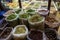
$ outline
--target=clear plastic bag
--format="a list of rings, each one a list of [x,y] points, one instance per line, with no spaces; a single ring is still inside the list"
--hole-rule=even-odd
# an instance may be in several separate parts
[[[12,32],[13,37],[15,40],[19,39],[17,40],[24,39],[25,40],[25,38],[26,38],[28,34],[28,30],[26,26],[24,25],[17,25]],[[18,27],[22,27],[22,26],[26,29],[25,33],[19,34],[15,34],[16,28]]]

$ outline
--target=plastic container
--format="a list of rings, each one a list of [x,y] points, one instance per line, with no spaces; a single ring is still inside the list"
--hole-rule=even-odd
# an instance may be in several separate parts
[[[0,39],[1,40],[10,40],[12,36],[11,33],[12,30],[14,30],[10,27],[6,27],[1,34]]]
[[[30,27],[30,29],[40,29],[40,30],[44,30],[44,20],[45,20],[45,18],[41,16],[43,18],[40,21],[35,22],[31,21],[31,18],[32,18],[33,20],[36,20],[37,18],[40,19],[39,17],[40,17],[40,15],[37,15],[37,16],[35,15],[29,18],[28,21],[29,22],[29,27]],[[35,18],[34,16],[36,16],[36,19],[34,19]],[[39,16],[39,17],[38,16]],[[34,17],[34,18],[33,17]]]
[[[26,40],[26,38],[28,34],[28,30],[26,26],[24,25],[17,25],[12,32],[13,38],[16,40]],[[22,34],[19,30],[20,33],[16,33],[16,31],[18,27],[22,28],[23,26],[25,30],[24,34],[22,31]]]
[[[43,34],[45,33],[39,30],[31,30],[28,35],[27,38],[29,40],[47,40],[47,38],[45,34]]]
[[[7,24],[11,27],[15,27],[14,26],[18,25],[18,21],[17,18],[18,20],[18,15],[16,14],[11,14],[5,18],[5,20],[9,23]],[[13,15],[15,16],[12,16]],[[13,19],[13,17],[14,17],[14,18]]]

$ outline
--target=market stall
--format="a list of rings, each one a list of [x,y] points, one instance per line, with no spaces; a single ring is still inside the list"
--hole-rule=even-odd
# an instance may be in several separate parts
[[[1,7],[0,7],[3,11],[4,9],[7,10],[2,16],[4,17],[0,20],[0,40],[60,40],[60,9],[59,11],[60,7],[60,2],[55,1],[57,2],[53,1],[55,0],[12,0],[5,2],[7,1],[2,0],[0,3],[0,5]],[[1,11],[0,13],[1,15]],[[1,5],[2,3],[2,6]],[[5,8],[2,8],[3,7]]]

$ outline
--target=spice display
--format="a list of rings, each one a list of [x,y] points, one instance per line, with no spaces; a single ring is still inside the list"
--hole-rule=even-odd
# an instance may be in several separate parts
[[[1,19],[2,17],[0,17],[0,36],[0,40],[60,40],[60,10],[57,9],[60,9],[60,1],[56,2],[56,0],[54,3],[54,0],[52,2],[51,0],[47,1],[49,0],[20,0],[22,1],[18,0],[10,0],[12,1],[8,0],[10,1],[6,0],[1,0],[1,1],[0,5],[1,3],[0,7],[2,4],[1,11],[0,9],[1,14],[3,14],[3,19]],[[52,5],[47,5],[50,4]],[[51,3],[49,2],[51,1]]]

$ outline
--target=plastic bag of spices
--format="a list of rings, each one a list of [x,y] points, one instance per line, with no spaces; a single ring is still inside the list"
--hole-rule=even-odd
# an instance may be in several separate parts
[[[44,28],[44,22],[45,18],[37,14],[35,15],[34,15],[28,19],[29,25],[31,30],[32,29],[38,29],[43,30]]]
[[[17,25],[12,32],[13,38],[16,40],[26,40],[26,38],[28,34],[28,30],[26,26],[24,25]]]
[[[45,24],[49,26],[50,28],[54,28],[58,27],[60,22],[59,22],[55,16],[56,15],[48,15],[50,16],[46,17]]]
[[[49,28],[46,28],[45,31],[46,37],[47,35],[48,40],[58,40],[57,35],[57,31],[53,29]]]
[[[47,16],[49,11],[45,8],[39,8],[41,9],[37,9],[38,14],[43,16]]]
[[[19,20],[20,24],[24,24],[24,25],[28,26],[28,18],[31,16],[27,13],[23,13],[19,14]]]
[[[32,31],[31,29],[27,37],[28,40],[47,40],[47,38],[44,32],[40,30],[37,30],[33,29]]]
[[[11,27],[15,27],[14,26],[18,25],[18,21],[17,18],[18,20],[18,15],[16,14],[11,14],[5,18],[5,20],[9,23],[7,24]]]

